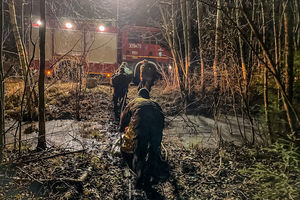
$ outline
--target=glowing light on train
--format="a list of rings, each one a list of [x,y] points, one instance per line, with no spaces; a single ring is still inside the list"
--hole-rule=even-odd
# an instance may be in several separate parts
[[[46,74],[47,76],[51,76],[52,74],[53,73],[49,70],[46,70]]]
[[[38,27],[39,26],[43,24],[42,23],[39,19],[37,22]]]
[[[74,28],[73,27],[72,23],[68,22],[65,24],[65,27],[68,29]]]
[[[36,20],[38,21],[34,21],[36,22],[31,25],[34,27],[38,27],[42,25],[42,22],[40,20]]]
[[[100,25],[98,29],[100,29],[98,30],[102,32],[105,31],[105,27],[102,25]]]

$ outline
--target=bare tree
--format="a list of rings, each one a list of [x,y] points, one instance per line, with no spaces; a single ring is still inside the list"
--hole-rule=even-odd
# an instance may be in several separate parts
[[[185,98],[186,89],[185,88],[185,81],[186,77],[185,70],[185,61],[184,63],[182,52],[185,53],[185,48],[183,51],[181,48],[181,41],[179,35],[178,28],[178,24],[175,23],[177,18],[176,17],[174,13],[174,8],[177,3],[177,0],[173,0],[172,2],[171,0],[171,11],[172,9],[171,17],[171,21],[172,23],[170,24],[167,19],[168,19],[170,15],[169,10],[169,6],[168,4],[159,6],[164,30],[164,34],[167,41],[170,47],[172,56],[173,58],[175,70],[176,80],[177,81],[181,91],[181,98]],[[184,9],[185,13],[186,9]],[[182,9],[177,9],[180,10]]]
[[[292,6],[293,8],[293,2],[290,0],[285,1],[286,5],[286,6],[284,14],[284,43],[285,49],[284,47],[285,55],[285,88],[289,101],[292,102],[293,96],[293,88],[294,76],[293,72],[294,52],[294,42],[293,38],[294,38],[293,30],[293,26],[294,18],[292,10],[293,11]]]
[[[201,23],[202,17],[201,19],[202,13],[202,2],[201,2],[198,0],[196,5],[197,9],[197,14],[198,30],[199,48],[200,66],[200,91],[203,91],[204,87],[204,64],[203,53],[202,36]]]
[[[266,66],[266,58],[264,55],[264,62],[262,63],[263,69],[263,73],[264,91],[264,104],[265,120],[266,126],[267,124],[268,135],[271,134],[271,129],[269,111],[269,104],[268,83],[268,70]],[[264,1],[261,0],[260,2],[261,10],[262,28],[262,32],[263,42],[266,43],[266,33],[265,14],[265,8]]]
[[[176,4],[178,0],[172,0],[171,3],[171,20],[172,18],[171,24],[171,28],[170,28],[172,35],[167,36],[168,39],[166,40],[170,43],[171,42],[171,44],[169,44],[172,49],[172,53],[174,50],[174,54],[175,56],[175,49],[178,49],[178,44],[175,38],[176,38],[178,32],[177,31],[176,25],[175,8],[175,2]],[[180,84],[179,69],[179,63],[176,56],[175,57],[173,56],[174,62],[175,73],[174,74],[175,84],[178,88]],[[163,12],[160,5],[160,9],[161,13]],[[164,20],[164,24],[166,24],[166,20]],[[171,41],[171,37],[173,38],[173,41]]]
[[[272,11],[273,29],[274,47],[275,62],[277,71],[279,70],[280,63],[279,62],[280,58],[279,57],[280,48],[279,43],[278,32],[277,28],[278,28],[277,22],[278,24],[278,18],[276,14],[276,8],[277,4],[276,0],[272,0]],[[277,86],[277,107],[279,110],[280,106],[280,91]]]
[[[240,61],[242,69],[243,79],[244,92],[246,92],[247,82],[247,70],[244,56],[243,45],[243,41],[241,37],[241,33],[239,31],[238,33],[239,50],[240,52]],[[237,9],[239,6],[240,0],[235,0],[235,4],[236,10],[235,8],[236,22],[237,26],[240,27],[240,13],[239,9]]]
[[[263,52],[265,59],[266,59],[268,71],[272,74],[278,87],[279,87],[282,97],[283,101],[283,105],[286,112],[288,122],[292,135],[295,135],[295,128],[296,124],[294,124],[293,117],[293,115],[299,127],[300,121],[298,116],[291,102],[290,101],[288,96],[285,90],[280,77],[276,69],[276,67],[274,61],[271,56],[265,44],[259,34],[256,27],[255,27],[253,22],[250,20],[246,10],[245,9],[243,5],[242,9],[242,12],[255,37],[257,41],[259,46]]]
[[[5,119],[4,115],[5,105],[4,84],[4,77],[3,57],[3,37],[4,19],[3,11],[4,9],[3,4],[3,0],[1,0],[0,3],[0,46],[0,163],[2,162],[3,156],[4,141],[3,140],[5,132]]]
[[[216,24],[215,41],[215,51],[213,67],[214,81],[214,86],[217,87],[218,85],[218,76],[219,54],[220,39],[221,23],[221,6],[222,0],[217,0],[217,9]]]
[[[46,26],[45,7],[45,0],[41,0],[40,3],[40,19],[42,24],[39,28],[40,46],[40,69],[38,85],[39,93],[39,132],[37,149],[38,151],[46,149],[46,140],[45,119],[45,96],[44,92],[45,86],[45,46]]]
[[[300,4],[298,0],[294,0],[295,10],[295,28],[294,26],[295,32],[294,30],[295,34],[295,48],[296,50],[300,50],[300,7],[299,3]]]
[[[9,3],[9,9],[10,19],[16,43],[18,53],[20,64],[24,78],[24,80],[27,73],[27,60],[24,48],[19,30],[17,23],[15,7],[15,3],[14,0],[10,0]]]
[[[190,74],[191,58],[192,49],[191,44],[191,23],[192,13],[191,4],[191,0],[187,0],[186,3],[186,28],[187,42],[186,40],[187,46],[187,54],[186,52],[187,57],[185,59],[186,62],[185,67],[186,78],[185,83],[185,87],[187,91],[186,94],[186,103],[188,103],[191,92],[191,84],[190,82],[191,78]]]

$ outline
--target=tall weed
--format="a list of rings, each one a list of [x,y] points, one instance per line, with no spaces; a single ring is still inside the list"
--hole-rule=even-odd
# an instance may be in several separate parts
[[[241,172],[249,177],[255,187],[257,192],[254,196],[255,199],[300,199],[300,158],[299,149],[292,144],[285,141],[280,141],[267,148],[263,149],[263,157],[257,156],[258,159],[255,162],[252,167],[242,170]]]

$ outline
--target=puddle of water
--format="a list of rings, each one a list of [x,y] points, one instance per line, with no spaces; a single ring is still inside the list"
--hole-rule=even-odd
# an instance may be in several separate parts
[[[172,136],[171,135],[179,137],[185,147],[192,147],[196,145],[206,148],[216,148],[218,145],[219,138],[216,134],[216,127],[218,127],[218,130],[221,134],[223,139],[229,142],[233,142],[237,145],[242,145],[242,140],[240,136],[240,131],[238,127],[238,123],[234,117],[222,118],[216,123],[213,119],[201,116],[187,115],[182,115],[174,118],[170,117],[166,120],[169,125],[164,129],[164,134]],[[246,134],[250,135],[250,129],[249,124],[245,124],[246,126],[245,130]],[[239,123],[242,124],[242,119],[239,119]]]
[[[109,124],[107,126],[103,126],[95,122],[80,122],[73,120],[54,120],[46,122],[46,141],[48,147],[52,147],[63,148],[63,149],[76,151],[77,150],[87,149],[89,151],[101,151],[107,144],[99,141],[95,139],[83,137],[80,132],[83,126],[88,129],[97,131],[101,134],[110,134],[108,130]],[[30,149],[35,149],[37,142],[38,132],[34,132],[29,134],[22,134],[22,140],[24,144],[30,145]],[[14,140],[15,129],[14,129],[6,134],[6,144],[13,144]],[[29,126],[33,125],[38,127],[38,122],[28,125],[22,125],[22,132]]]
[[[80,122],[73,120],[55,120],[46,122],[46,136],[47,146],[52,147],[57,147],[74,151],[84,149],[91,151],[102,152],[108,145],[112,145],[118,138],[118,133],[113,133],[109,131],[114,125],[109,121],[104,125],[99,124],[96,122]],[[223,119],[219,120],[216,124],[214,120],[203,116],[185,115],[174,117],[167,117],[166,121],[168,125],[164,130],[164,136],[172,136],[180,139],[185,147],[191,147],[197,145],[206,148],[217,148],[219,139],[216,133],[216,125],[221,133],[224,140],[233,142],[239,146],[242,142],[238,126],[234,117],[229,117],[228,120]],[[22,142],[29,144],[31,149],[36,149],[38,133],[34,132],[30,134],[22,134]],[[93,138],[85,138],[82,134],[82,129],[89,131],[96,131],[100,136],[100,141]],[[13,144],[15,129],[12,129],[6,136],[7,140],[6,143]],[[250,128],[247,124],[245,131],[249,136]],[[21,126],[23,130],[30,125]],[[38,127],[37,121],[34,125]]]

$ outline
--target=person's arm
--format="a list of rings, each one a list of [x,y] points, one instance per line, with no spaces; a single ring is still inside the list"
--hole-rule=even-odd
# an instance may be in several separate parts
[[[165,116],[163,111],[159,104],[157,102],[153,101],[159,111],[160,111],[163,122],[164,125],[165,122]]]
[[[131,112],[130,107],[131,109],[131,104],[129,103],[125,108],[123,112],[121,113],[120,120],[120,126],[119,131],[122,132],[126,129],[124,128],[128,126],[130,122],[131,116],[132,115]]]

